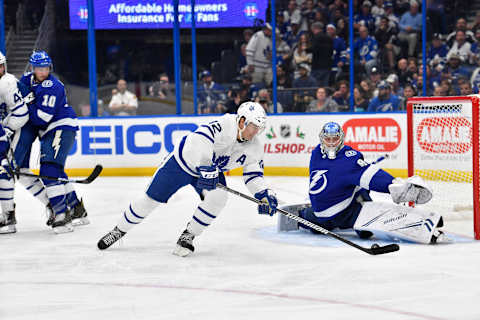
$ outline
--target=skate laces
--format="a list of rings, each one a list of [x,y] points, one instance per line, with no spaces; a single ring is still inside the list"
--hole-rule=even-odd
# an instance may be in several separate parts
[[[117,228],[115,228],[107,234],[103,239],[103,241],[106,243],[104,244],[110,245],[118,240],[123,237],[124,233]]]
[[[186,230],[181,234],[181,235],[179,239],[181,241],[192,242],[195,236],[191,233]]]

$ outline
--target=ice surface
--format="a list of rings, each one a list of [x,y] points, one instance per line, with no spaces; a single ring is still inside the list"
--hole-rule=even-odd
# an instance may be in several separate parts
[[[113,227],[130,200],[142,194],[149,178],[100,178],[90,185],[77,185],[78,193],[83,196],[92,224],[78,228],[71,234],[54,235],[45,225],[42,206],[34,202],[21,187],[17,193],[18,234],[1,235],[0,278],[0,319],[103,319],[337,319],[480,319],[478,303],[480,296],[480,243],[468,239],[449,245],[433,246],[402,244],[399,252],[378,256],[371,256],[350,247],[307,234],[288,235],[289,241],[281,241],[274,230],[277,218],[258,215],[254,204],[231,194],[225,212],[195,241],[196,252],[188,258],[173,256],[171,251],[199,201],[193,190],[187,187],[175,195],[168,204],[161,207],[125,236],[122,244],[105,251],[96,250],[96,241]],[[307,193],[307,178],[266,178],[284,203],[303,202]],[[228,186],[247,193],[240,178],[227,178]],[[471,223],[469,219],[455,222],[471,236]]]

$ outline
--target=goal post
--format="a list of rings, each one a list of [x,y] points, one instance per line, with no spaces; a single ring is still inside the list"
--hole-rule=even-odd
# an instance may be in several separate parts
[[[435,97],[418,97],[410,98],[407,102],[407,131],[408,159],[408,176],[417,175],[429,181],[435,191],[433,200],[440,210],[453,212],[466,209],[472,211],[474,235],[475,239],[480,240],[480,198],[479,173],[480,169],[479,158],[479,113],[480,95],[473,95],[469,96]]]

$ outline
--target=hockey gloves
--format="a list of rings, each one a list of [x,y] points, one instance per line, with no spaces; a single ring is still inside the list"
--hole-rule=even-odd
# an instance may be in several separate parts
[[[198,178],[197,185],[196,183],[197,188],[204,190],[213,190],[217,187],[216,186],[219,181],[219,172],[217,167],[213,165],[211,166],[200,166],[199,165],[198,170],[200,177]]]
[[[273,191],[269,189],[265,189],[265,190],[258,192],[254,195],[255,198],[263,202],[263,203],[258,205],[258,213],[261,214],[267,214],[271,216],[275,214],[278,204],[277,200],[276,195]]]
[[[432,196],[432,190],[426,183],[423,179],[418,176],[412,176],[405,180],[403,179],[397,178],[393,180],[393,183],[388,186],[389,191],[393,201],[398,204],[398,203],[413,202],[417,204],[422,204],[426,203],[431,200]]]

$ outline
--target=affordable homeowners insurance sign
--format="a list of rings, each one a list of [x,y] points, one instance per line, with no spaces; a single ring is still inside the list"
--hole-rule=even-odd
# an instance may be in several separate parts
[[[149,29],[172,28],[174,20],[174,9],[172,0],[94,0],[95,29]],[[265,16],[267,8],[267,0],[195,0],[195,22],[197,28],[245,27],[251,27],[257,19],[265,20]],[[87,5],[87,0],[69,0],[70,29],[87,29],[88,14]],[[179,0],[179,14],[180,28],[191,28],[192,15],[191,0]]]

